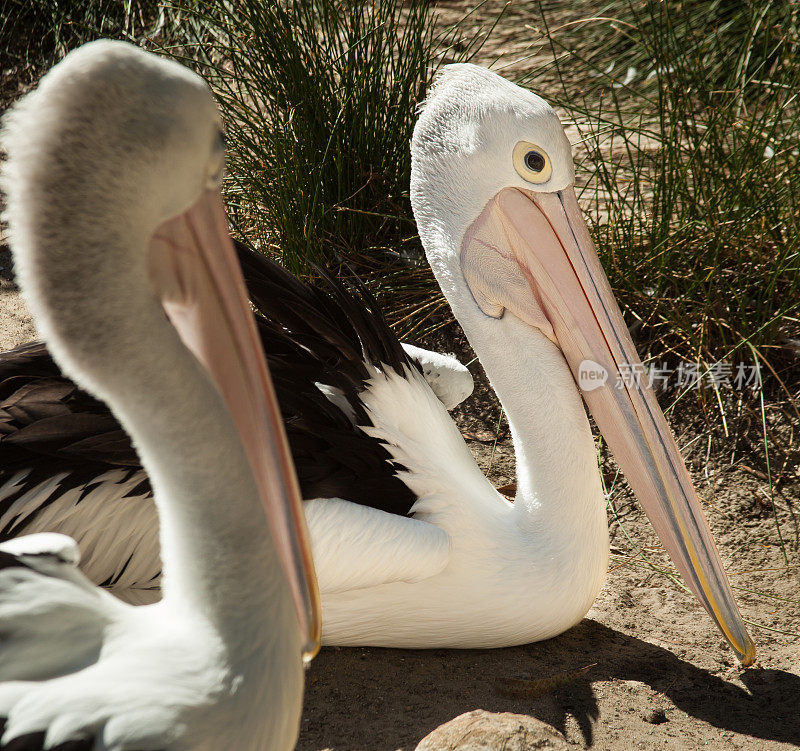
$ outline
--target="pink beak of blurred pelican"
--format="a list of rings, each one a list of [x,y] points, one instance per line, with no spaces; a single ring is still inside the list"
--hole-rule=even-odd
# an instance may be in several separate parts
[[[150,271],[151,280],[171,321],[186,344],[210,374],[233,417],[253,472],[283,569],[291,588],[304,641],[304,654],[308,660],[318,652],[321,639],[321,607],[300,492],[277,401],[249,304],[246,288],[229,234],[222,199],[217,189],[209,189],[184,213],[166,222],[156,231],[151,242]]]

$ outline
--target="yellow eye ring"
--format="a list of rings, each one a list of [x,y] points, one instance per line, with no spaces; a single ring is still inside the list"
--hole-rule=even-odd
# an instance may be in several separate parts
[[[529,183],[540,184],[545,183],[550,179],[552,172],[552,166],[549,158],[545,151],[535,144],[525,141],[519,141],[513,149],[513,163],[518,174]]]

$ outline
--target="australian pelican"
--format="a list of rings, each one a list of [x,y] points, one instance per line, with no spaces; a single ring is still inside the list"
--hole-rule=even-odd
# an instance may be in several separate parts
[[[234,249],[228,237],[219,186],[224,158],[219,116],[204,81],[184,68],[120,42],[94,42],[68,55],[6,118],[2,141],[9,157],[2,176],[14,259],[28,305],[58,365],[78,384],[107,403],[136,446],[152,484],[164,565],[163,600],[143,608],[126,604],[89,581],[78,569],[78,546],[65,535],[43,533],[17,538],[0,546],[0,709],[3,749],[293,749],[298,733],[303,691],[303,651],[314,652],[318,631],[314,584],[297,485]]]
[[[754,647],[739,614],[723,568],[679,452],[652,392],[643,384],[614,387],[621,368],[641,365],[576,204],[571,148],[556,114],[542,99],[475,65],[446,67],[424,105],[412,140],[412,204],[430,265],[506,410],[517,456],[518,492],[513,504],[499,494],[480,471],[451,419],[414,362],[388,330],[372,298],[360,287],[347,291],[332,279],[312,290],[254,252],[239,249],[300,479],[323,602],[325,644],[412,647],[495,647],[546,639],[568,629],[585,615],[605,580],[609,550],[604,498],[584,399],[681,574],[745,664],[754,660]],[[0,371],[6,434],[0,443],[5,482],[0,490],[0,528],[5,536],[37,528],[67,531],[89,549],[88,576],[135,600],[151,595],[161,573],[154,544],[157,518],[148,501],[149,486],[135,454],[112,418],[58,373],[39,344],[8,354]],[[581,394],[575,375],[584,360],[608,381]],[[110,498],[110,482],[122,489]]]

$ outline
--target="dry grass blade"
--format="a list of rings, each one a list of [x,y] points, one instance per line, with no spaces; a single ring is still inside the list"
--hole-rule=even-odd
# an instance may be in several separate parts
[[[495,683],[498,692],[509,698],[535,699],[554,692],[586,675],[598,663],[592,663],[581,668],[574,670],[556,674],[545,678],[533,679],[507,678],[498,679]]]
[[[311,264],[321,264],[345,274],[347,266],[356,271],[391,309],[406,308],[400,326],[410,330],[426,320],[425,328],[440,313],[442,298],[424,261],[409,202],[410,156],[408,148],[419,104],[445,55],[448,62],[466,60],[479,49],[483,35],[462,36],[459,23],[440,33],[435,27],[433,7],[421,0],[411,2],[359,0],[342,4],[331,0],[293,0],[271,4],[258,0],[199,0],[189,5],[188,40],[179,50],[183,60],[200,70],[211,83],[226,121],[229,152],[228,207],[235,230],[254,246],[275,257],[295,273],[308,274]]]

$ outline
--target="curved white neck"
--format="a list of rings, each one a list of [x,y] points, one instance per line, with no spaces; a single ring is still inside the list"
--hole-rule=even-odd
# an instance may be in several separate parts
[[[584,407],[567,365],[559,349],[542,334],[507,312],[501,319],[470,315],[462,322],[465,332],[481,362],[506,414],[511,430],[517,465],[517,492],[514,508],[521,525],[547,538],[555,546],[576,544],[585,549],[606,545],[607,526],[604,500],[598,469],[596,448]]]
[[[288,587],[281,570],[247,459],[231,417],[210,378],[180,340],[147,284],[145,238],[128,228],[82,226],[74,233],[53,232],[23,263],[24,287],[38,323],[62,369],[82,386],[107,403],[131,437],[152,482],[159,518],[165,601],[197,613],[212,622],[231,648],[264,643],[253,635],[277,628],[297,627]],[[50,262],[57,253],[71,256],[69,264]],[[83,243],[101,252],[86,253],[74,243]]]
[[[415,215],[432,269],[455,315],[486,372],[505,412],[511,428],[517,464],[517,494],[514,507],[520,526],[553,548],[567,549],[591,557],[608,557],[608,533],[604,498],[598,469],[596,449],[583,403],[563,355],[542,333],[520,321],[507,310],[500,320],[486,316],[472,298],[457,262],[456,238],[459,234],[430,207],[436,205],[425,199],[424,191],[418,189],[415,198]]]
[[[214,385],[196,360],[181,342],[161,311],[142,311],[137,322],[147,334],[147,343],[131,352],[129,378],[115,379],[109,388],[109,404],[131,436],[152,481],[159,516],[165,597],[188,600],[193,607],[216,610],[219,617],[227,611],[262,605],[271,580],[283,582],[265,515],[258,498],[251,471],[235,427]],[[115,356],[126,355],[117,349]]]

